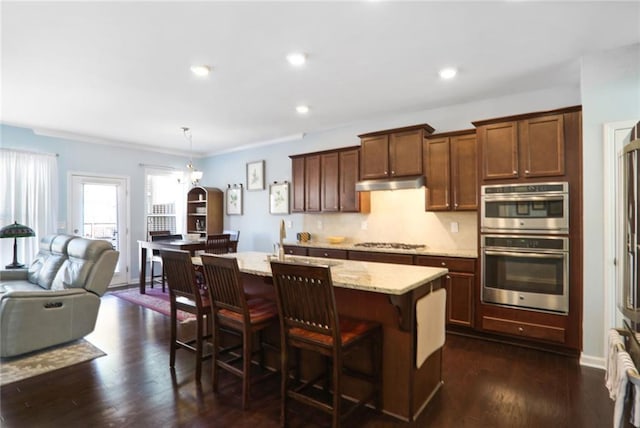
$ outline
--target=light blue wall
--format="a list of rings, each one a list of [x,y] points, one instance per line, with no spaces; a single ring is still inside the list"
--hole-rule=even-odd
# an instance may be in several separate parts
[[[603,127],[605,123],[629,120],[640,121],[640,43],[623,48],[592,54],[583,58],[582,63],[581,89],[583,105],[583,176],[584,254],[584,313],[583,332],[584,354],[604,358],[605,342],[605,310],[604,306],[606,282],[604,276],[604,202]]]

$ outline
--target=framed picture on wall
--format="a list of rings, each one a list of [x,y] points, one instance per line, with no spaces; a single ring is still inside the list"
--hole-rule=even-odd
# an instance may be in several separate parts
[[[264,172],[265,166],[265,160],[259,161],[246,163],[247,185],[247,190],[265,190]]]
[[[226,191],[226,211],[227,215],[242,215],[242,198],[243,200],[242,189],[243,189],[242,184],[238,185],[229,186]]]
[[[275,182],[269,186],[270,214],[289,214],[289,183],[287,182],[279,183]]]

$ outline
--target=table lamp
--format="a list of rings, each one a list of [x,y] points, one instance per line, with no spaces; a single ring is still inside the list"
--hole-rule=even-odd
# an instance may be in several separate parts
[[[15,223],[6,226],[0,229],[0,238],[14,238],[13,253],[13,262],[10,264],[5,266],[6,269],[15,269],[24,268],[24,265],[17,262],[17,237],[30,237],[35,236],[34,231],[30,228],[26,226],[13,222]]]

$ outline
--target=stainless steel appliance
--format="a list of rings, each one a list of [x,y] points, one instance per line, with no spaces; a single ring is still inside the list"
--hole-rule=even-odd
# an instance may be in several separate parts
[[[481,239],[482,275],[482,302],[564,313],[568,313],[569,291],[569,242],[567,237],[549,236],[485,235]]]
[[[485,185],[481,187],[481,233],[528,233],[551,234],[567,234],[569,230],[569,190],[567,182],[554,182],[552,183],[520,184],[498,185]]]
[[[640,138],[632,133],[632,141],[625,148],[623,152],[623,175],[624,179],[623,190],[623,202],[624,214],[622,251],[623,275],[623,280],[618,306],[621,311],[634,325],[634,329],[638,330],[640,322],[640,243],[638,236],[640,223],[639,217],[640,211],[639,207],[640,201]]]

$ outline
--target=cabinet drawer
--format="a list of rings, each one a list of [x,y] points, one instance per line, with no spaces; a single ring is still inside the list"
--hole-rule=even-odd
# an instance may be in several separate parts
[[[347,250],[334,249],[314,248],[308,248],[308,256],[313,257],[318,257],[338,259],[347,259]]]
[[[544,325],[521,322],[491,317],[483,316],[482,321],[482,329],[502,333],[529,338],[551,341],[561,343],[565,343],[565,329],[563,328]]]
[[[307,248],[295,246],[291,246],[283,245],[285,254],[296,255],[303,256],[307,256]]]
[[[413,265],[413,255],[404,254],[388,253],[373,252],[357,251],[349,251],[349,260],[366,261],[385,263],[400,264],[404,264]]]
[[[476,259],[442,257],[426,256],[416,256],[416,264],[418,265],[434,267],[445,267],[451,272],[456,272],[475,273],[475,269]]]

